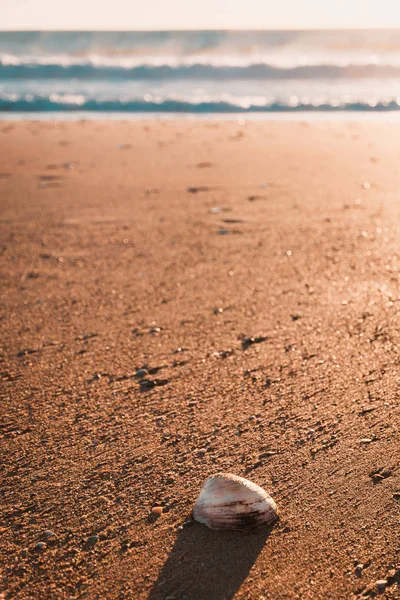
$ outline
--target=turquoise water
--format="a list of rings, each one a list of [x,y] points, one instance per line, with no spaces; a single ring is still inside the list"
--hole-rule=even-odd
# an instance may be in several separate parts
[[[191,32],[0,32],[0,113],[100,112],[105,113],[186,113],[190,114],[339,112],[397,112],[400,108],[400,31],[277,31],[271,32],[195,31]]]

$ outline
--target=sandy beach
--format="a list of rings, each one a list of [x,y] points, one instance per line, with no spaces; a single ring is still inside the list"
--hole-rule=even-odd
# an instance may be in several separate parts
[[[1,590],[3,599],[264,600],[374,598],[400,598],[400,422],[399,401],[400,339],[400,122],[153,121],[0,122],[1,415],[2,455],[0,526]],[[241,475],[266,488],[279,506],[280,520],[271,528],[253,532],[215,532],[189,520],[192,506],[206,477],[220,471]],[[134,374],[143,367],[149,373],[142,379]],[[164,507],[161,516],[151,513],[155,506]]]

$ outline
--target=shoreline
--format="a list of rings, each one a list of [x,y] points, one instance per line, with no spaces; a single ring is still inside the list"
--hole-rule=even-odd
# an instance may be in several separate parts
[[[39,121],[74,122],[83,120],[92,121],[175,121],[181,120],[186,122],[191,120],[198,121],[253,121],[258,122],[267,121],[302,122],[306,121],[315,122],[348,121],[363,122],[400,122],[400,109],[391,111],[310,111],[298,112],[294,111],[272,112],[259,112],[249,113],[243,112],[221,113],[172,113],[147,112],[143,113],[74,111],[34,112],[0,112],[0,121]]]

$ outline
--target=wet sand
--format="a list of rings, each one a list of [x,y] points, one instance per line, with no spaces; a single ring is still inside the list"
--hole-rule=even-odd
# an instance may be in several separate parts
[[[257,599],[334,599],[375,597],[377,580],[387,580],[385,598],[399,598],[400,440],[399,388],[400,356],[400,123],[189,122],[161,122],[0,123],[1,403],[3,448],[0,548],[3,598],[199,600]],[[205,477],[223,470],[250,478],[267,489],[280,507],[280,519],[273,528],[250,533],[215,532],[186,520]],[[144,380],[134,376],[138,368],[148,369]],[[161,517],[151,513],[154,506],[165,507]]]

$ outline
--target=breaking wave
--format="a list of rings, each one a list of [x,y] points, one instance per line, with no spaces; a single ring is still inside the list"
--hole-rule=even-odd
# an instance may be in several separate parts
[[[264,98],[209,98],[145,97],[141,98],[127,97],[90,98],[82,94],[56,94],[44,95],[28,94],[22,95],[1,93],[0,98],[0,112],[47,112],[70,111],[109,112],[154,113],[208,113],[285,112],[320,111],[328,112],[339,111],[369,111],[378,112],[400,110],[400,99],[395,99],[383,102],[342,101],[338,99],[331,99],[324,101],[316,101],[298,98],[293,98],[287,102],[283,102],[276,99],[268,100]]]

